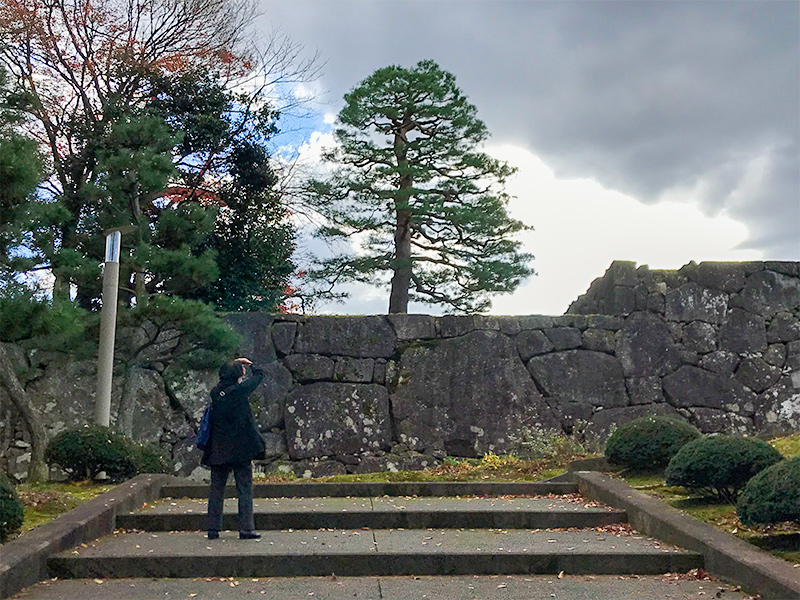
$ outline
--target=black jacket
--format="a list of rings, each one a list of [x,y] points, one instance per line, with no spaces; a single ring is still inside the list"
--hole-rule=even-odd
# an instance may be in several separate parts
[[[253,366],[249,377],[240,383],[228,380],[220,381],[211,391],[212,406],[210,424],[210,436],[203,455],[202,464],[209,466],[240,463],[265,457],[265,443],[258,430],[247,398],[263,380],[264,374],[260,368]]]

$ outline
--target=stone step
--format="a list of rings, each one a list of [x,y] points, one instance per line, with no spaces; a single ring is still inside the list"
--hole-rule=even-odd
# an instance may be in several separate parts
[[[335,528],[344,529],[508,528],[512,529],[600,527],[625,521],[625,513],[574,497],[553,496],[532,498],[514,497],[494,498],[448,497],[308,498],[254,499],[255,524],[258,530]],[[117,517],[116,526],[121,529],[132,529],[148,531],[196,531],[206,529],[207,500],[196,499],[160,500],[133,513]],[[236,500],[230,499],[224,505],[223,528],[231,530],[236,529]]]
[[[261,540],[239,540],[236,532],[223,532],[219,540],[208,541],[204,534],[195,532],[149,533],[117,533],[80,548],[55,555],[48,560],[48,569],[52,576],[61,578],[186,577],[260,577],[337,575],[341,576],[531,574],[650,574],[687,571],[704,565],[702,556],[636,535],[615,534],[597,530],[559,531],[439,529],[428,530],[327,530],[265,531]]]
[[[418,497],[400,498],[382,497],[378,498],[290,498],[258,499],[253,501],[256,529],[264,530],[285,529],[358,529],[365,527],[372,529],[483,528],[532,529],[538,528],[599,527],[625,521],[625,512],[574,499],[567,500],[562,497],[524,498],[517,497],[495,498],[422,498]],[[206,500],[179,499],[165,500],[149,505],[133,513],[116,517],[119,529],[137,529],[145,531],[198,531],[206,528]],[[236,500],[226,500],[222,524],[225,529],[236,529]]]
[[[603,598],[618,600],[640,600],[644,599],[677,600],[698,599],[749,600],[749,595],[719,581],[670,576],[566,575],[560,578],[552,575],[509,575],[505,576],[437,576],[254,578],[130,579],[102,580],[96,579],[46,580],[22,593],[18,600],[120,600],[151,600],[155,598],[175,598],[199,600],[239,600],[244,597],[289,600],[354,600],[409,600],[413,599],[462,600],[584,600]]]
[[[366,497],[389,496],[438,496],[442,497],[465,496],[498,496],[517,495],[528,496],[554,494],[569,494],[577,492],[577,485],[571,482],[542,481],[544,482],[370,482],[253,484],[253,498],[302,497]],[[163,498],[208,498],[208,488],[206,484],[165,485],[161,492]],[[226,497],[235,497],[235,486],[229,485],[226,489]]]

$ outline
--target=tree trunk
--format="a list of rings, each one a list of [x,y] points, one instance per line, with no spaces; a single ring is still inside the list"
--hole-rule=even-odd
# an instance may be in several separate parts
[[[133,419],[137,403],[137,395],[142,383],[143,370],[139,367],[132,365],[128,365],[125,372],[116,425],[117,429],[129,437],[132,437],[133,431]]]
[[[30,436],[31,446],[31,460],[28,471],[27,482],[35,482],[48,481],[49,471],[44,460],[45,451],[47,443],[47,435],[43,425],[41,416],[38,411],[30,402],[24,389],[15,374],[10,360],[4,346],[0,343],[0,385],[6,392],[12,404],[21,416]]]
[[[394,273],[391,282],[391,288],[389,308],[388,313],[408,313],[408,308],[409,289],[411,281],[411,233],[410,222],[411,214],[408,209],[398,209],[396,214],[395,247]]]

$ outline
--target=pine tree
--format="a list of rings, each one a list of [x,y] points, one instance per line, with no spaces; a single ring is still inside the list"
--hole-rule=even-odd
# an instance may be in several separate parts
[[[513,291],[532,271],[528,265],[532,257],[522,252],[513,235],[527,227],[508,216],[506,209],[508,198],[502,187],[514,169],[479,150],[489,134],[476,109],[456,86],[455,77],[428,59],[410,69],[394,66],[379,69],[345,96],[345,106],[338,115],[340,127],[334,131],[338,146],[325,157],[337,166],[329,179],[309,181],[305,197],[329,221],[317,233],[329,241],[349,240],[358,250],[323,260],[309,276],[330,282],[356,281],[385,286],[385,274],[391,274],[389,313],[407,313],[409,299],[442,306],[451,311],[483,311],[490,306],[488,294]]]

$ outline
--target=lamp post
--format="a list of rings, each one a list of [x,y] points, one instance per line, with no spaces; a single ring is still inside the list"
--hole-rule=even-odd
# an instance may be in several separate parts
[[[94,421],[97,425],[110,426],[110,414],[113,366],[116,320],[119,272],[119,262],[121,239],[122,234],[129,233],[137,230],[136,226],[124,226],[106,230],[105,262],[103,276],[103,285],[98,360],[98,367]]]

